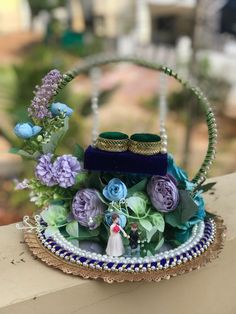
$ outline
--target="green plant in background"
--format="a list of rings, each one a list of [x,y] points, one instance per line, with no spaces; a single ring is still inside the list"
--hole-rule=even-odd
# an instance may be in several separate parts
[[[230,84],[224,79],[217,77],[211,76],[211,68],[209,58],[205,58],[198,62],[197,80],[201,89],[206,92],[210,101],[214,103],[219,113],[223,113],[225,106],[225,100],[230,88]],[[170,110],[180,112],[184,112],[186,115],[186,110],[189,104],[193,99],[189,90],[183,89],[183,90],[172,92],[169,96],[168,101]],[[196,105],[195,108],[195,116],[197,119],[203,115],[203,111],[200,105]]]
[[[208,98],[212,103],[214,103],[219,113],[223,113],[225,106],[225,100],[230,88],[230,84],[224,79],[217,77],[211,76],[211,70],[210,63],[208,58],[205,58],[198,62],[198,66],[197,81],[199,82],[199,86],[202,90],[207,92]],[[182,119],[186,119],[187,110],[189,103],[193,101],[193,97],[191,91],[185,89],[169,92],[168,99],[168,106],[169,110],[173,111],[178,113]],[[159,101],[158,95],[147,99],[142,100],[142,106],[155,110]],[[201,118],[203,115],[203,108],[199,105],[195,107],[195,115],[197,119]]]

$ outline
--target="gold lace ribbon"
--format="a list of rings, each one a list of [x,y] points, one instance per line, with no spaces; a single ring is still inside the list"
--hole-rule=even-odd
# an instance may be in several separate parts
[[[38,238],[36,232],[28,233],[25,230],[24,238],[31,252],[37,257],[50,266],[59,269],[65,273],[70,274],[88,279],[88,278],[95,279],[100,278],[109,283],[116,282],[133,281],[153,281],[157,282],[163,279],[169,279],[175,276],[190,272],[193,270],[198,269],[204,266],[208,263],[217,258],[223,246],[225,236],[226,228],[223,223],[223,220],[219,217],[215,217],[214,220],[216,224],[216,234],[214,242],[212,243],[204,253],[190,261],[176,266],[172,268],[148,271],[144,273],[110,272],[103,270],[92,269],[81,265],[74,264],[57,256],[44,247]]]
[[[153,155],[159,153],[161,148],[161,142],[145,142],[135,141],[130,139],[129,144],[129,150],[133,152],[134,153],[145,155]]]
[[[123,152],[129,149],[128,148],[129,139],[108,139],[100,137],[99,136],[96,142],[96,147],[100,149],[105,151],[116,152]]]

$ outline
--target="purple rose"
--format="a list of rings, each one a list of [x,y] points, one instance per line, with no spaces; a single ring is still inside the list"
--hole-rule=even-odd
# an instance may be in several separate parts
[[[72,203],[72,212],[75,219],[77,221],[83,226],[87,227],[91,230],[96,228],[101,224],[103,216],[104,209],[104,205],[100,199],[99,198],[97,193],[99,193],[94,189],[83,189],[79,191],[78,191],[75,196]]]
[[[170,212],[174,210],[177,206],[179,201],[179,195],[175,180],[172,176],[166,175],[168,176],[160,176],[156,175],[151,178],[147,186],[147,192],[155,209],[156,209],[161,212]]]
[[[80,172],[81,168],[80,164],[76,157],[75,157],[71,155],[62,155],[55,160],[53,164],[53,168],[52,170],[57,182],[60,187],[66,188],[71,186],[75,184],[76,179],[76,175]]]

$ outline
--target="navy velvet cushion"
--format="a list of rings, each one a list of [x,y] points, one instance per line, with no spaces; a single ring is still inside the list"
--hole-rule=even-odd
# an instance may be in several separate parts
[[[149,156],[137,154],[133,153],[129,151],[121,152],[111,152],[103,151],[99,149],[90,146],[85,150],[84,163],[84,168],[88,170],[98,171],[113,172],[135,173],[153,175],[166,175],[167,169],[167,154],[163,154],[159,153],[154,155]]]

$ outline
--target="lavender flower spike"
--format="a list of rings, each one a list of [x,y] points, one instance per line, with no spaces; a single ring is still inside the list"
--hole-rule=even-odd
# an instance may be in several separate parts
[[[30,116],[39,120],[41,120],[47,117],[51,118],[52,117],[52,113],[49,109],[50,102],[54,96],[54,92],[57,90],[58,84],[62,78],[62,75],[58,70],[54,69],[49,72],[42,80],[42,84],[40,87],[36,86],[36,90],[34,99],[33,99],[29,108],[28,109],[29,116]]]

